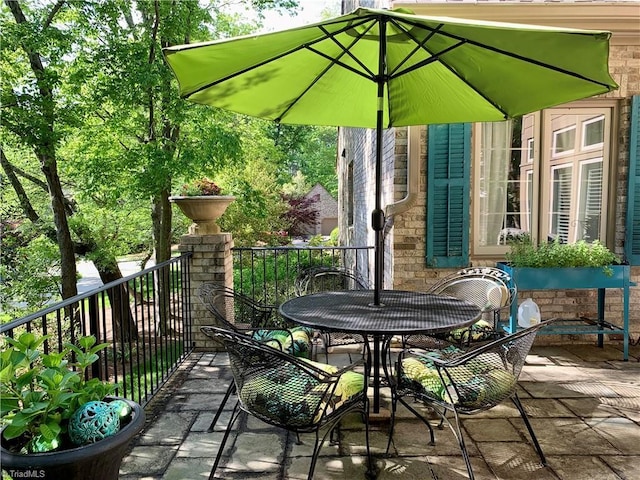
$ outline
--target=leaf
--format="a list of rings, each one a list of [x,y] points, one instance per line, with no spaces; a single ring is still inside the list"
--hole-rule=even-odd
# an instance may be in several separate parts
[[[50,442],[55,439],[60,435],[61,431],[61,427],[57,422],[53,421],[48,422],[40,425],[39,431],[44,438]]]
[[[4,383],[8,383],[9,382],[13,379],[15,370],[13,365],[8,365],[0,371],[0,382]]]
[[[23,426],[16,426],[12,424],[6,426],[3,430],[3,435],[6,440],[10,440],[14,438],[20,437],[27,429]]]
[[[4,395],[0,399],[0,416],[5,417],[9,413],[18,409],[20,405],[19,401],[17,397],[10,398]]]
[[[92,335],[88,336],[85,336],[79,339],[78,344],[85,350],[87,350],[91,348],[96,342],[96,337]]]

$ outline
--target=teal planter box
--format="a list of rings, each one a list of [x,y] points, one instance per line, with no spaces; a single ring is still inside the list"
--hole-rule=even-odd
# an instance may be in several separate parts
[[[513,267],[505,263],[499,262],[497,267],[509,274],[519,290],[544,290],[554,289],[559,290],[578,289],[613,288],[628,288],[630,284],[630,267],[626,265],[613,265],[608,267],[613,275],[607,275],[602,267],[569,267],[547,268]]]
[[[603,334],[622,334],[624,343],[624,360],[628,360],[629,332],[629,287],[635,284],[630,281],[630,267],[626,265],[612,265],[608,267],[610,274],[608,275],[602,267],[563,267],[549,268],[515,267],[499,261],[496,266],[510,275],[512,284],[520,291],[525,290],[553,290],[598,289],[598,318],[593,320],[583,319],[561,320],[547,329],[541,330],[540,333],[555,334],[597,334],[599,347],[603,345]],[[622,327],[606,322],[604,317],[605,307],[605,296],[607,288],[615,288],[622,289],[623,297],[623,323]],[[510,308],[510,317],[508,323],[504,326],[507,331],[514,333],[517,329],[518,295],[517,292]]]

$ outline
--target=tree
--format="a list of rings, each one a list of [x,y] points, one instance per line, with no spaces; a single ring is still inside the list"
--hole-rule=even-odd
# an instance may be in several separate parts
[[[68,216],[71,212],[70,204],[66,202],[58,172],[57,149],[66,127],[75,123],[75,114],[57,95],[65,66],[64,57],[72,51],[72,36],[54,27],[53,22],[65,3],[61,1],[42,9],[30,11],[34,20],[28,20],[19,2],[15,0],[5,0],[5,4],[14,20],[13,24],[9,22],[7,11],[2,12],[2,23],[3,39],[1,49],[3,78],[1,97],[2,109],[1,126],[15,136],[22,146],[30,148],[38,161],[47,185],[58,247],[60,255],[61,287],[63,299],[77,294],[74,245],[68,223]],[[27,215],[35,221],[34,210],[30,208],[22,190],[14,184]],[[4,170],[8,177],[15,181],[14,171],[2,152]]]
[[[238,149],[229,114],[223,113],[208,135],[199,135],[212,121],[199,122],[203,115],[214,117],[218,112],[190,107],[178,99],[172,76],[162,61],[161,48],[172,43],[189,41],[194,32],[201,39],[216,30],[211,14],[215,9],[201,7],[197,1],[167,2],[151,1],[91,2],[59,0],[56,4],[6,0],[1,13],[2,29],[2,108],[1,127],[21,159],[27,147],[38,161],[45,181],[29,175],[1,150],[2,168],[13,187],[24,217],[46,234],[53,232],[59,250],[62,298],[76,295],[75,253],[88,254],[94,259],[104,283],[122,277],[115,260],[114,235],[105,234],[107,229],[96,229],[91,217],[97,211],[112,211],[113,202],[126,198],[152,200],[156,249],[160,261],[169,257],[171,233],[171,209],[168,201],[175,163],[188,172],[189,165],[212,153],[225,153],[201,163],[205,169],[234,156]],[[55,230],[49,230],[45,212],[35,209],[22,181],[47,187]],[[180,143],[180,130],[187,111],[191,113],[191,124],[183,129],[194,135]],[[69,184],[63,189],[59,159],[62,150],[68,155],[63,163]],[[233,31],[233,19],[227,16],[220,21],[218,31]],[[286,1],[256,1],[260,8],[292,4]],[[103,181],[119,167],[125,174],[111,182]],[[122,150],[90,148],[95,145],[120,145]],[[89,203],[81,208],[84,215],[77,215],[79,198]],[[196,137],[210,139],[194,147]],[[65,197],[71,187],[75,193],[74,199]],[[205,148],[217,145],[217,151]],[[123,190],[136,195],[123,195]]]

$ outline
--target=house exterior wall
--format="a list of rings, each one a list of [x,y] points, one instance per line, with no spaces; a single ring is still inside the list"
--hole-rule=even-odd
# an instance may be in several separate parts
[[[405,7],[425,15],[453,16],[491,20],[611,30],[614,34],[611,40],[609,71],[621,88],[600,97],[619,100],[617,150],[614,154],[617,182],[610,198],[616,210],[611,217],[611,228],[615,230],[614,249],[621,256],[624,248],[629,163],[630,113],[631,96],[640,94],[640,2],[556,2],[552,4],[507,2],[429,2],[417,1],[391,2],[391,7]],[[454,270],[429,268],[425,267],[426,231],[426,127],[412,127],[411,131],[419,130],[420,192],[416,202],[410,210],[395,217],[393,226],[385,242],[385,288],[423,291]],[[375,132],[362,129],[340,129],[338,151],[345,151],[347,156],[339,161],[340,195],[345,198],[347,186],[343,178],[345,163],[354,163],[353,194],[358,213],[352,226],[347,225],[340,219],[341,240],[348,245],[373,245],[373,235],[368,218],[373,207],[373,174],[375,139],[369,138]],[[383,206],[404,196],[406,190],[407,140],[409,128],[396,128],[385,131],[383,178]],[[544,318],[558,317],[593,316],[597,310],[596,291],[559,291],[522,292],[520,300],[531,296],[540,305]],[[631,288],[630,315],[632,338],[637,338],[640,332],[640,288]],[[622,318],[621,292],[614,291],[607,294],[607,315],[614,321]],[[472,257],[471,265],[494,265],[500,258]],[[631,270],[632,280],[640,284],[640,266]],[[566,337],[553,338],[547,337],[545,343],[566,343]]]
[[[324,187],[320,184],[316,184],[305,196],[305,198],[316,198],[316,205],[318,212],[317,222],[315,226],[308,232],[313,235],[329,235],[334,228],[338,225],[338,203]]]
[[[376,142],[374,130],[357,128],[340,128],[338,142],[339,150],[342,154],[338,164],[337,173],[342,185],[339,189],[339,244],[359,246],[374,245],[375,236],[371,226],[371,214],[375,205],[375,148]],[[392,288],[393,266],[392,245],[393,229],[385,242],[384,288]],[[383,133],[383,159],[396,154],[395,129],[389,129]],[[349,189],[346,185],[350,163],[353,171],[353,223],[350,225],[347,194]],[[358,273],[372,284],[374,268],[372,254],[366,259],[359,259],[359,264],[368,266],[367,270]],[[385,161],[382,170],[383,185],[390,185],[394,180],[393,162]],[[395,194],[393,188],[382,188],[382,206],[392,202]]]

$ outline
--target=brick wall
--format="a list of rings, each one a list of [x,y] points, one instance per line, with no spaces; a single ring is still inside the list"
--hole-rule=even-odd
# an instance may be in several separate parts
[[[210,325],[214,323],[212,315],[199,300],[196,292],[201,285],[206,282],[217,282],[233,289],[233,260],[232,255],[233,241],[231,233],[222,233],[213,235],[185,235],[180,238],[179,252],[192,252],[190,272],[190,291],[191,301],[192,335],[196,348],[211,351],[221,348],[219,344],[215,342],[200,331],[200,327],[204,325]]]
[[[420,128],[420,194],[416,203],[410,210],[396,217],[386,243],[385,260],[385,287],[389,288],[425,291],[441,278],[455,271],[450,269],[429,269],[425,267],[426,157],[426,127]],[[374,244],[369,216],[373,206],[373,174],[375,138],[373,130],[355,129],[340,129],[339,152],[344,148],[345,156],[339,163],[338,172],[340,180],[341,241],[349,245]],[[623,27],[624,32],[612,42],[610,54],[610,72],[621,88],[602,97],[620,99],[618,124],[620,133],[617,145],[617,181],[615,199],[615,249],[617,254],[623,254],[624,244],[629,155],[630,96],[640,93],[640,36],[633,34],[633,29],[640,28],[627,20]],[[406,192],[407,128],[398,128],[385,131],[383,176],[385,185],[383,206],[402,198]],[[581,316],[593,316],[598,309],[595,291],[541,291],[537,292],[521,292],[520,301],[530,296],[540,305],[543,318]],[[345,222],[346,165],[354,160],[354,181],[355,227],[349,228]],[[640,335],[640,287],[631,288],[630,315],[632,339]],[[607,318],[615,322],[621,319],[622,305],[621,292],[611,289],[607,294]],[[566,336],[557,337],[544,336],[545,343],[560,343],[568,341]],[[495,260],[472,258],[472,265],[495,265]],[[631,268],[632,281],[640,283],[640,267]],[[401,5],[417,9],[417,1]],[[485,5],[493,2],[472,2]],[[394,7],[401,2],[391,2]]]

